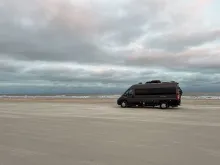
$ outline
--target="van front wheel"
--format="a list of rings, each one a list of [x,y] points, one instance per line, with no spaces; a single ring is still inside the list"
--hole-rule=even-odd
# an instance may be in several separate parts
[[[122,101],[121,106],[123,108],[129,107],[128,106],[128,105],[127,101]]]

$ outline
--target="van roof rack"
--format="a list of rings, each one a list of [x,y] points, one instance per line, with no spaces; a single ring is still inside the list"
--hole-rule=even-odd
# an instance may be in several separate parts
[[[161,82],[164,83],[173,83],[180,84],[178,82],[174,81],[170,81],[168,82]]]
[[[166,81],[162,82],[161,80],[150,80],[152,81],[148,81],[144,84],[153,83],[175,83],[180,84],[178,82],[174,81]]]
[[[159,80],[150,80],[152,81],[147,81],[146,84],[149,83],[161,83],[161,81]]]

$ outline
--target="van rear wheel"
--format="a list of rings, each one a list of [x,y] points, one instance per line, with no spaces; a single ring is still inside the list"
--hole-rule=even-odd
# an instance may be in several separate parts
[[[167,109],[168,108],[168,104],[166,103],[161,103],[160,106],[161,109]]]
[[[122,101],[121,106],[123,108],[129,107],[128,106],[128,105],[127,101]]]

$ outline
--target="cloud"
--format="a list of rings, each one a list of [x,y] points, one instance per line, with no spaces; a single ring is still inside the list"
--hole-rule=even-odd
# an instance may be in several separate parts
[[[101,17],[101,23],[102,23],[100,27],[101,33],[107,36],[106,38],[115,44],[125,45],[130,43],[139,38],[140,36],[145,34],[146,32],[144,28],[146,24],[150,22],[157,17],[160,12],[162,12],[161,9],[163,10],[164,5],[165,1],[163,0],[148,1],[138,0],[140,1],[134,0],[129,0],[131,1],[127,1],[121,5],[113,9],[111,8],[107,9],[107,11],[103,11],[104,13]]]
[[[189,84],[189,86],[193,86],[201,84],[214,83],[220,81],[219,76],[219,72],[213,75],[196,72],[192,73],[178,71],[174,71],[166,70],[155,68],[147,69],[143,69],[132,67],[128,67],[113,65],[105,66],[107,65],[102,65],[98,66],[94,65],[80,65],[75,63],[61,62],[31,62],[23,61],[5,60],[1,60],[0,63],[1,65],[7,62],[7,66],[0,73],[3,76],[0,82],[0,86],[7,86],[11,87],[16,86],[24,88],[25,87],[32,87],[34,91],[36,91],[34,88],[48,87],[49,88],[58,88],[66,90],[68,88],[74,88],[72,89],[85,87],[85,89],[90,88],[95,88],[100,87],[100,89],[115,88],[126,90],[124,89],[128,88],[132,84],[141,82],[144,83],[149,80],[154,79],[160,79],[164,81],[171,81],[171,78],[180,82],[184,88],[184,84]],[[205,82],[208,78],[212,82]],[[8,70],[11,72],[6,72]]]
[[[109,0],[96,0],[92,1],[84,0],[47,0],[43,1],[37,0],[20,0],[19,2],[14,0],[1,0],[0,7],[0,75],[1,76],[0,85],[7,87],[4,89],[24,89],[25,85],[28,89],[51,88],[67,89],[78,88],[99,89],[107,87],[113,89],[125,88],[133,83],[144,82],[154,79],[159,79],[167,81],[172,80],[179,81],[183,87],[188,87],[202,85],[207,86],[207,82],[218,85],[219,79],[220,51],[219,47],[220,29],[215,19],[208,19],[212,16],[204,16],[206,11],[214,1],[204,1],[194,0],[189,2],[185,1],[159,0],[120,0],[114,3]]]
[[[163,49],[174,52],[178,52],[183,51],[189,48],[202,45],[208,43],[218,40],[220,43],[220,29],[213,29],[215,30],[199,31],[196,30],[192,32],[188,31],[186,31],[172,32],[160,35],[146,42],[147,45],[152,48]]]
[[[66,61],[70,60],[84,63],[95,63],[105,62],[114,58],[108,56],[108,53],[103,50],[92,34],[93,18],[88,10],[85,6],[81,7],[75,6],[68,1],[56,1],[54,2],[46,0],[44,4],[36,3],[39,1],[34,1],[37,6],[35,9],[26,9],[30,6],[34,7],[30,4],[22,3],[15,7],[21,10],[11,10],[15,8],[11,3],[7,3],[4,8],[12,11],[9,14],[7,10],[3,10],[2,15],[8,14],[7,20],[3,21],[1,28],[0,48],[2,54],[6,54],[17,59],[29,60],[58,61]],[[21,14],[22,12],[28,15]],[[89,33],[88,30],[92,30]]]
[[[211,69],[214,73],[218,73],[218,69],[220,69],[220,47],[216,45],[216,47],[209,49],[211,48],[195,48],[187,49],[187,50],[176,53],[170,52],[163,50],[152,49],[152,50],[147,49],[141,50],[141,51],[131,55],[130,57],[126,59],[125,64],[133,66],[148,67],[152,67],[152,66],[156,67],[171,69],[183,70],[191,72],[197,71],[198,72],[210,72]]]

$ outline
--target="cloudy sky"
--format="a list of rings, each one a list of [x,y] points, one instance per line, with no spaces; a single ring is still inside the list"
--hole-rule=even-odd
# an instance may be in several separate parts
[[[220,4],[219,0],[118,0],[116,1],[108,0],[0,0],[0,92],[49,92],[54,91],[67,92],[83,92],[116,91],[119,89],[125,89],[134,83],[141,82],[145,82],[154,79],[159,79],[163,81],[178,81],[183,89],[190,90],[212,91],[220,88],[220,22],[218,16],[218,11],[220,8]]]

